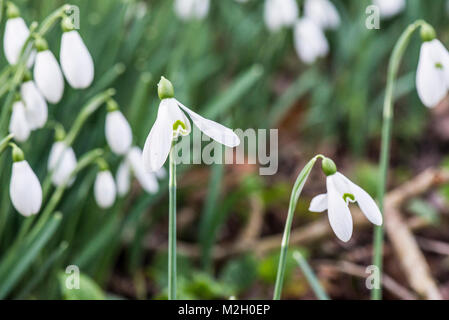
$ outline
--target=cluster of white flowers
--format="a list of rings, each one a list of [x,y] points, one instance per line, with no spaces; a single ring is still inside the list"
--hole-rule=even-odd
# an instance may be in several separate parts
[[[26,65],[30,69],[34,66],[33,77],[29,70],[21,83],[20,93],[14,103],[9,127],[9,131],[15,135],[15,139],[20,142],[26,141],[32,131],[43,127],[47,121],[48,115],[48,109],[47,102],[54,104],[58,103],[62,98],[64,90],[64,76],[70,85],[76,89],[85,89],[92,83],[94,76],[94,66],[92,58],[82,39],[77,31],[70,27],[71,21],[63,21],[63,32],[61,40],[60,57],[61,69],[55,56],[48,48],[47,41],[36,34],[33,50]],[[12,65],[17,64],[26,42],[30,36],[30,32],[24,20],[20,17],[18,9],[10,6],[8,12],[8,18],[6,22],[4,40],[4,51],[7,61]]]

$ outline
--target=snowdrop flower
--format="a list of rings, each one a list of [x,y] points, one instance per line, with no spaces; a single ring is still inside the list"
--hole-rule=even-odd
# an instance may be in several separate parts
[[[48,102],[55,104],[59,102],[62,98],[64,90],[64,81],[60,67],[53,53],[48,49],[48,45],[44,39],[41,38],[36,40],[37,52],[34,69],[34,78],[37,86],[40,91]]]
[[[303,62],[307,64],[311,64],[315,62],[318,58],[326,56],[329,50],[329,46],[326,38],[321,28],[311,19],[307,17],[303,17],[297,21],[294,30],[294,40],[295,48],[299,57]]]
[[[103,169],[98,172],[94,185],[94,194],[96,202],[100,208],[104,209],[108,209],[114,204],[116,197],[116,187],[113,176],[109,170]]]
[[[273,32],[277,31],[283,27],[293,26],[298,17],[299,12],[296,0],[265,0],[264,13],[264,17],[265,23],[268,29]]]
[[[421,29],[424,42],[422,43],[416,77],[416,85],[418,94],[423,104],[428,107],[435,107],[446,95],[449,88],[449,52],[439,40],[435,38],[435,32],[432,27],[426,26]]]
[[[26,118],[28,123],[31,130],[39,129],[43,127],[47,121],[48,115],[48,107],[46,102],[44,98],[32,80],[28,80],[23,83],[22,84],[20,89],[22,98],[25,104]]]
[[[175,12],[178,17],[183,20],[196,19],[200,20],[206,17],[209,11],[210,4],[210,0],[175,0],[174,6]]]
[[[66,145],[64,141],[58,139],[53,145],[51,149],[49,157],[47,166],[49,171],[52,172],[52,182],[55,186],[59,186],[67,182],[71,186],[76,178],[69,179],[76,168],[77,164],[76,156],[74,150]]]
[[[108,112],[106,117],[105,132],[106,139],[112,151],[118,155],[125,155],[131,146],[132,142],[132,131],[130,126],[128,122],[124,116],[120,111],[115,101],[112,100],[108,102]]]
[[[78,32],[67,26],[69,22],[71,26],[71,21],[64,18],[63,27],[64,31],[61,39],[60,60],[63,72],[70,86],[76,89],[84,89],[90,86],[94,78],[94,63],[91,55]]]
[[[337,171],[335,163],[326,157],[323,161],[323,170],[327,177],[326,183],[327,189],[327,193],[316,196],[312,199],[309,210],[313,212],[319,212],[328,211],[328,218],[331,226],[336,235],[340,240],[345,242],[349,241],[352,235],[353,225],[351,214],[349,210],[348,203],[357,202],[361,210],[370,222],[376,225],[382,225],[382,216],[380,211],[375,202],[368,193]]]
[[[30,137],[31,130],[26,118],[26,114],[25,107],[21,100],[14,102],[11,117],[9,127],[9,132],[13,134],[16,141],[20,142],[24,142]]]
[[[379,8],[381,17],[384,18],[389,18],[398,14],[402,11],[404,10],[406,4],[406,0],[373,0],[373,4]]]
[[[17,146],[13,146],[13,161],[10,188],[10,198],[15,209],[21,214],[27,217],[38,213],[42,204],[42,190],[41,185],[37,177],[25,159],[22,151]]]
[[[129,192],[131,184],[130,185],[131,176],[131,172],[129,164],[127,160],[125,158],[125,160],[121,162],[117,170],[116,177],[117,191],[118,195],[122,197],[126,195]]]
[[[161,100],[159,107],[157,118],[147,138],[143,152],[143,157],[144,167],[148,173],[157,171],[162,167],[166,160],[172,147],[172,143],[180,136],[187,136],[191,131],[191,125],[186,115],[187,113],[195,125],[204,133],[216,141],[229,147],[234,147],[240,144],[239,138],[231,129],[227,128],[220,124],[204,118],[191,110],[174,98],[174,90],[170,81],[162,77],[158,85],[158,93]]]
[[[7,14],[8,18],[6,22],[5,29],[4,42],[3,44],[4,48],[5,56],[9,64],[13,65],[17,64],[20,57],[20,54],[25,43],[30,34],[29,30],[24,20],[20,17],[20,13],[17,7],[11,3],[7,3]],[[34,56],[35,55],[31,54],[27,63],[28,68],[32,66]]]
[[[305,16],[311,19],[320,27],[324,29],[333,29],[337,28],[340,24],[340,17],[338,12],[333,4],[328,0],[306,0],[304,6],[304,12]]]

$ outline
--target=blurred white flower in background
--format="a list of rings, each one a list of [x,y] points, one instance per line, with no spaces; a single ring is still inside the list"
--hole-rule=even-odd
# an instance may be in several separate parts
[[[398,14],[403,11],[406,5],[406,1],[404,0],[373,0],[373,4],[379,8],[381,17],[385,18],[389,18],[394,16]]]
[[[27,81],[23,82],[20,89],[22,98],[25,104],[26,118],[30,128],[32,130],[43,128],[48,118],[48,107],[46,102],[44,98],[32,80]]]
[[[309,18],[313,20],[317,25],[323,29],[333,29],[337,28],[340,24],[340,17],[338,12],[333,3],[328,0],[306,0],[304,6],[304,15]]]
[[[362,212],[370,222],[376,225],[382,225],[382,215],[376,203],[368,193],[337,171],[336,173],[327,176],[326,181],[327,193],[319,195],[313,198],[310,205],[309,210],[313,212],[319,212],[328,211],[328,218],[331,226],[336,235],[340,240],[345,242],[349,241],[352,235],[353,227],[352,217],[348,205],[349,202],[357,202]]]
[[[94,185],[94,195],[96,202],[100,208],[104,209],[108,209],[114,204],[116,197],[116,187],[113,176],[109,170],[102,170],[98,172]]]
[[[90,86],[94,78],[94,65],[92,57],[79,34],[76,30],[63,32],[61,41],[60,58],[61,67],[68,82],[72,88],[79,89],[84,89]]]
[[[174,7],[175,12],[178,17],[183,20],[187,20],[196,19],[200,20],[205,18],[208,14],[210,5],[210,0],[175,0]]]
[[[64,141],[56,141],[53,145],[50,152],[48,162],[48,169],[52,174],[52,182],[55,186],[59,186],[65,183],[69,185],[73,184],[75,178],[72,178],[69,182],[68,180],[76,168],[77,164],[76,156],[74,150],[66,145]]]
[[[296,0],[265,0],[264,13],[265,24],[269,30],[274,32],[277,31],[283,27],[288,27],[293,26],[298,17],[299,12]]]
[[[129,192],[131,184],[131,172],[129,164],[126,158],[120,163],[120,164],[117,170],[116,175],[116,179],[117,191],[118,195],[122,197],[124,196]]]
[[[22,101],[18,100],[19,101],[14,102],[10,121],[9,128],[10,133],[14,134],[14,139],[19,142],[25,142],[29,138],[31,131],[30,127],[26,118],[26,112],[25,107]]]
[[[59,102],[62,98],[64,91],[64,79],[59,65],[54,55],[50,50],[46,49],[37,53],[34,68],[34,78],[37,86],[39,90],[43,95],[48,102],[55,104]]]
[[[298,55],[303,62],[307,64],[311,64],[315,62],[318,58],[326,56],[329,51],[329,46],[327,40],[323,31],[313,20],[307,17],[303,17],[297,21],[294,29],[294,44]]]
[[[132,131],[130,126],[127,120],[121,112],[117,109],[108,111],[106,118],[105,131],[105,135],[109,146],[114,153],[118,155],[123,155],[127,153],[131,146],[132,142]]]
[[[10,186],[10,198],[15,209],[24,216],[30,216],[38,213],[42,204],[42,190],[41,185],[37,177],[29,165],[27,161],[22,159],[22,160],[13,162]]]
[[[428,107],[434,107],[447,95],[449,88],[449,52],[437,38],[432,40],[423,42],[421,47],[419,60],[416,77],[416,86],[418,94],[423,104]]]

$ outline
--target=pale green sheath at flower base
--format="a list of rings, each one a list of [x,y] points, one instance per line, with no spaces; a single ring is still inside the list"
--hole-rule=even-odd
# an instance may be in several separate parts
[[[161,169],[168,157],[170,158],[169,163],[169,237],[168,286],[168,299],[176,299],[176,165],[174,157],[175,149],[175,145],[179,136],[187,136],[191,131],[191,124],[186,114],[190,117],[193,122],[202,132],[218,142],[228,147],[235,147],[240,144],[240,140],[236,134],[230,129],[216,122],[206,119],[188,108],[174,98],[174,88],[170,81],[163,77],[158,84],[158,94],[161,101],[158,112],[157,118],[147,138],[143,151],[142,159],[145,169],[148,173],[157,172]]]

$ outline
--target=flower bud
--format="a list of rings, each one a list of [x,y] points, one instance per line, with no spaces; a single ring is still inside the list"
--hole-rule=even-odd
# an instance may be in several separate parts
[[[337,172],[337,168],[334,162],[334,161],[329,158],[325,157],[322,161],[322,169],[324,173],[326,176],[330,176],[336,173]]]
[[[158,95],[161,100],[174,97],[174,89],[172,84],[169,80],[162,76],[160,81],[158,84]]]
[[[421,27],[420,33],[422,41],[425,42],[434,40],[436,37],[436,32],[435,30],[430,24],[426,23]]]

